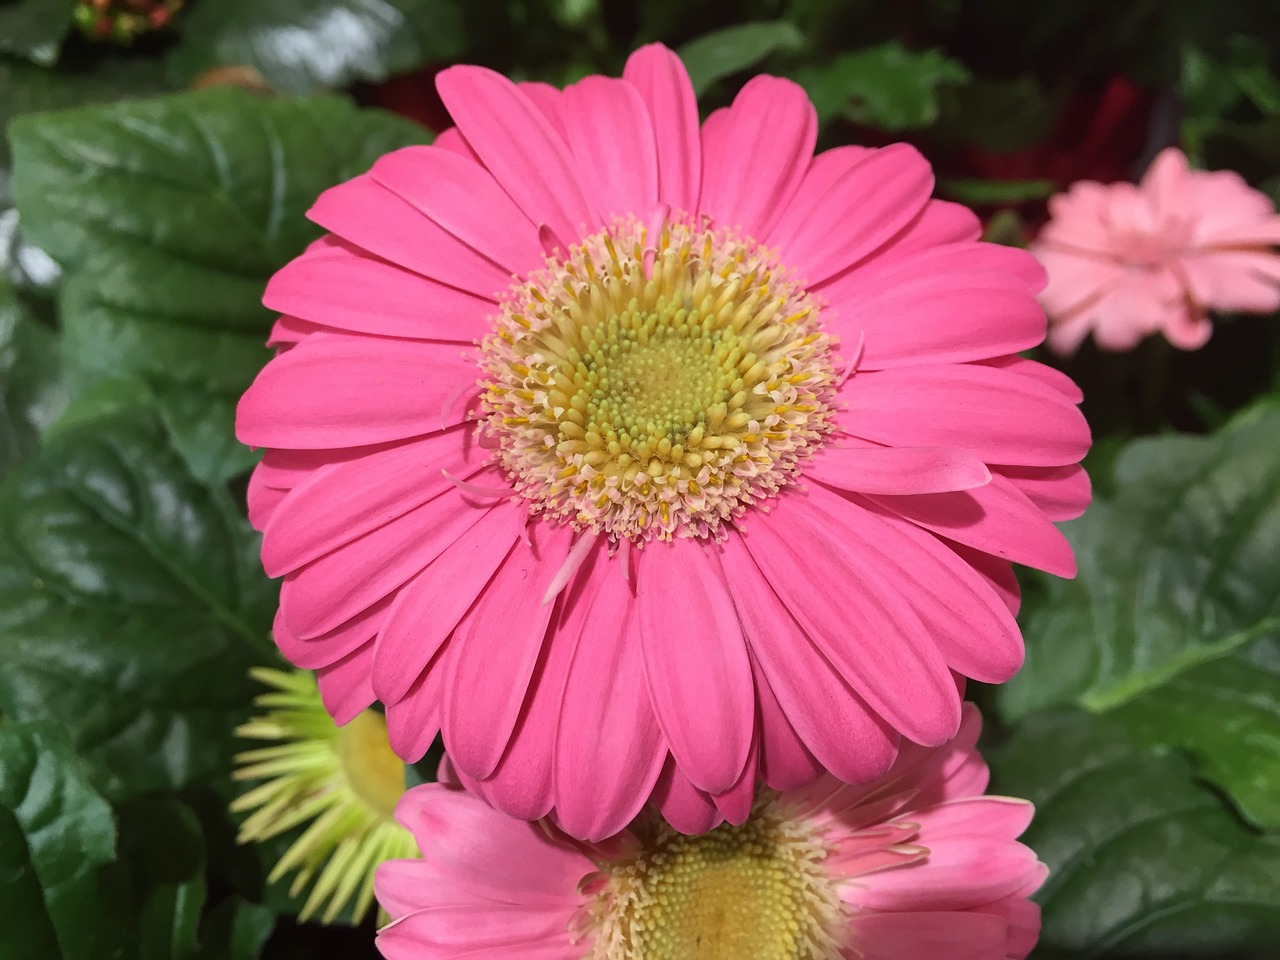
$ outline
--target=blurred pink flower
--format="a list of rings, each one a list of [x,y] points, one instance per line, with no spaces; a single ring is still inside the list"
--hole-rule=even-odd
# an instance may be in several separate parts
[[[696,830],[747,816],[758,779],[786,789],[827,771],[852,782],[883,773],[901,738],[936,746],[955,734],[960,706],[956,675],[1001,683],[1023,660],[1011,561],[1073,576],[1072,549],[1053,523],[1082,513],[1090,490],[1079,461],[1090,442],[1076,387],[1066,376],[1016,355],[1043,340],[1042,269],[1027,252],[979,242],[977,218],[960,206],[931,199],[931,168],[914,149],[841,147],[815,156],[816,115],[803,90],[789,80],[758,76],[700,128],[689,76],[672,51],[654,44],[633,54],[621,79],[590,77],[562,91],[465,65],[442,71],[437,84],[457,124],[432,145],[400,149],[318,199],[309,216],[332,232],[272,278],[264,302],[283,314],[272,337],[281,349],[240,401],[237,428],[243,442],[268,449],[249,486],[250,519],[264,532],[262,562],[283,583],[274,639],[293,664],[317,671],[326,704],[341,723],[380,698],[396,753],[416,761],[439,733],[466,784],[508,814],[536,820],[552,811],[566,831],[591,840],[618,832],[652,795],[674,824]]]
[[[1280,309],[1280,259],[1270,247],[1280,242],[1280,220],[1270,199],[1230,171],[1191,171],[1181,150],[1169,147],[1158,155],[1139,184],[1080,182],[1050,200],[1051,219],[1031,248],[1048,272],[1049,282],[1041,297],[1050,318],[1048,344],[1059,353],[1072,354],[1090,332],[1103,350],[1129,350],[1149,334],[1160,332],[1179,349],[1198,349],[1208,340],[1212,329],[1206,313],[1211,310],[1265,313]]]
[[[401,800],[396,816],[419,842],[423,859],[388,861],[379,867],[375,881],[378,899],[393,920],[377,937],[386,960],[536,958],[540,960],[641,960],[682,957],[830,960],[1006,960],[1026,957],[1039,935],[1039,908],[1027,899],[1043,882],[1047,870],[1017,838],[1033,817],[1030,803],[983,795],[989,772],[974,746],[982,722],[969,704],[957,739],[940,748],[907,747],[884,777],[860,786],[845,785],[828,776],[797,792],[762,791],[745,823],[694,837],[679,834],[653,816],[643,816],[622,834],[598,843],[577,842],[550,824],[511,820],[459,788],[435,783],[414,788]]]

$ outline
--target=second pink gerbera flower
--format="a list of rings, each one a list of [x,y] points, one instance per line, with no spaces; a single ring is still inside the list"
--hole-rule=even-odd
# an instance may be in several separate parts
[[[294,664],[317,669],[327,704],[340,722],[381,698],[396,751],[415,760],[440,730],[462,780],[492,803],[519,818],[554,815],[570,834],[593,839],[617,833],[652,796],[675,827],[692,832],[748,815],[757,780],[787,790],[828,771],[845,780],[869,780],[890,766],[900,738],[935,745],[954,735],[961,715],[956,675],[1002,682],[1021,664],[1012,561],[1071,576],[1072,551],[1052,523],[1083,511],[1089,487],[1078,462],[1089,444],[1074,384],[1015,354],[1042,340],[1041,272],[1029,254],[977,242],[978,222],[967,210],[931,199],[931,170],[912,148],[837,148],[814,157],[816,115],[800,87],[760,76],[700,128],[692,88],[676,56],[656,44],[636,52],[621,79],[590,77],[562,92],[467,66],[442,72],[438,87],[458,125],[430,146],[400,150],[319,199],[310,216],[332,233],[274,277],[264,301],[284,314],[273,337],[281,348],[240,403],[238,435],[267,452],[250,485],[250,516],[263,531],[266,571],[284,579],[275,639]]]

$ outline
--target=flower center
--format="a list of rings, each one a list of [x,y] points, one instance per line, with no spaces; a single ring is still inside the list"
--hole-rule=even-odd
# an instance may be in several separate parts
[[[390,747],[384,717],[375,711],[365,710],[337,731],[337,753],[350,788],[376,811],[389,818],[393,815],[397,803],[405,790],[405,765]]]
[[[724,825],[702,836],[687,837],[658,822],[636,856],[602,867],[608,879],[594,906],[593,960],[770,960],[838,960],[849,924],[834,885],[822,865],[828,846],[807,827],[779,813],[771,799],[764,799],[742,826]]]
[[[591,531],[642,543],[652,538],[712,536],[752,505],[771,496],[798,474],[801,462],[828,432],[835,384],[830,338],[819,329],[815,301],[766,251],[736,235],[675,222],[654,233],[635,223],[621,224],[588,238],[561,259],[551,258],[503,301],[494,334],[483,345],[484,401],[490,432],[497,440],[500,460],[519,492],[542,513]]]

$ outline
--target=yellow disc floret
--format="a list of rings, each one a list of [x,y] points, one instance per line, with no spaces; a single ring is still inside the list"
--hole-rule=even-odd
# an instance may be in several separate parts
[[[749,506],[773,495],[799,472],[799,464],[828,431],[834,382],[830,340],[817,326],[817,306],[803,286],[791,279],[766,250],[731,234],[675,222],[654,231],[630,222],[594,235],[533,274],[503,301],[495,334],[484,343],[484,405],[501,460],[519,491],[541,512],[594,532],[638,542],[684,536],[713,536]]]
[[[848,922],[834,884],[822,866],[828,847],[808,826],[787,817],[766,797],[742,826],[723,825],[701,836],[685,836],[656,821],[640,837],[640,849],[631,857],[602,865],[603,884],[591,909],[591,960],[837,960]]]

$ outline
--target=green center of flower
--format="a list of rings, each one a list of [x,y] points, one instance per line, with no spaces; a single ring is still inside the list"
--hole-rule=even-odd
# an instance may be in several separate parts
[[[822,865],[828,848],[810,828],[778,811],[772,802],[765,799],[742,826],[725,825],[698,837],[683,836],[662,823],[655,826],[634,858],[604,866],[608,881],[595,906],[592,960],[786,960],[839,960],[848,922],[835,887]]]
[[[483,344],[484,402],[490,432],[497,440],[500,459],[520,493],[540,512],[590,531],[637,542],[687,536],[714,536],[752,505],[770,497],[799,473],[801,463],[828,433],[835,382],[830,339],[819,329],[814,299],[762,249],[731,234],[674,223],[652,235],[638,224],[626,224],[589,237],[562,259],[552,258],[502,303],[495,334]]]

